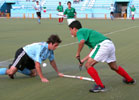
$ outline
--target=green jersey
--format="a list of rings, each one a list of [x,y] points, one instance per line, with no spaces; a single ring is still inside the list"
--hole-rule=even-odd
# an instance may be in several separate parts
[[[135,7],[131,7],[131,11],[134,12],[135,12],[136,8]]]
[[[85,28],[82,28],[78,30],[77,34],[77,38],[80,43],[81,40],[85,40],[85,44],[90,48],[94,48],[98,43],[100,43],[105,40],[110,39],[106,37],[102,34],[98,32],[97,32],[94,30],[89,29]]]
[[[63,6],[61,5],[62,6],[58,6],[57,9],[59,12],[63,12]]]
[[[71,9],[67,8],[64,12],[64,15],[67,15],[68,20],[69,19],[74,18],[76,12],[74,8],[71,7]]]

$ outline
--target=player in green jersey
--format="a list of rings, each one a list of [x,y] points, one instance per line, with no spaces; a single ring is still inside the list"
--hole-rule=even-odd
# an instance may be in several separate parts
[[[132,18],[133,21],[134,19],[134,17],[136,9],[133,4],[131,8],[130,7]]]
[[[63,5],[62,7],[61,2],[59,2],[59,6],[57,8],[59,20],[59,23],[62,23],[63,21]]]
[[[67,15],[67,21],[69,26],[71,22],[74,21],[75,21],[76,16],[76,12],[75,8],[71,7],[71,2],[69,0],[67,3],[68,7],[64,12],[64,16]]]
[[[116,63],[115,48],[115,47],[112,41],[107,37],[100,33],[96,31],[91,29],[83,28],[82,27],[81,23],[78,21],[74,21],[69,25],[70,31],[72,36],[77,37],[77,38],[79,42],[78,49],[76,54],[76,58],[79,59],[80,57],[80,53],[84,46],[85,45],[87,45],[90,49],[90,53],[85,57],[81,60],[81,62],[80,66],[82,66],[84,62],[86,62],[85,66],[89,75],[95,80],[96,86],[95,84],[94,88],[90,89],[90,92],[101,92],[106,91],[105,87],[102,82],[95,68],[93,67],[99,62],[106,62],[112,70],[113,70],[123,77],[124,77],[123,82],[129,84],[135,84],[136,82],[136,80],[135,80],[129,76],[129,75],[122,67],[117,65]]]

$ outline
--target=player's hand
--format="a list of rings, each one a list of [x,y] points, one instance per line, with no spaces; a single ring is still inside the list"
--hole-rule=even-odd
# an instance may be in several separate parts
[[[79,62],[79,66],[81,66],[82,67],[84,63],[84,61],[82,59],[80,64]]]
[[[45,78],[41,78],[41,81],[45,83],[49,82],[50,81]]]
[[[79,59],[80,58],[80,54],[78,52],[76,55],[76,59]]]
[[[62,77],[64,74],[62,73],[58,73],[58,76]]]

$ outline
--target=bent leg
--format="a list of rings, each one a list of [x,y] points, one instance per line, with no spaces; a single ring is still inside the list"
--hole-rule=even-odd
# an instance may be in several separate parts
[[[117,66],[116,61],[114,62],[108,63],[108,64],[112,70],[114,70],[120,75],[123,77],[129,82],[133,80],[129,75],[121,66]]]
[[[22,70],[18,70],[18,72],[23,74],[26,75],[30,75],[31,73],[31,71],[29,69],[25,68],[23,69],[25,70],[20,71]]]
[[[96,84],[104,88],[104,86],[99,76],[97,71],[96,70],[93,66],[98,62],[93,59],[91,58],[90,57],[85,65],[86,68],[89,75],[95,80]]]
[[[34,70],[31,70],[31,72],[30,76],[33,77],[37,76],[37,74],[36,69],[32,69]]]
[[[0,75],[6,75],[7,68],[0,68]]]

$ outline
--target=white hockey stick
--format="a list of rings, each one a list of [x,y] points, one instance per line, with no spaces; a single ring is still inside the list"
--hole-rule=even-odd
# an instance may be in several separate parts
[[[65,74],[61,77],[73,78],[82,80],[93,81],[94,83],[94,80],[90,78],[86,77],[79,76],[69,75],[65,75]]]

